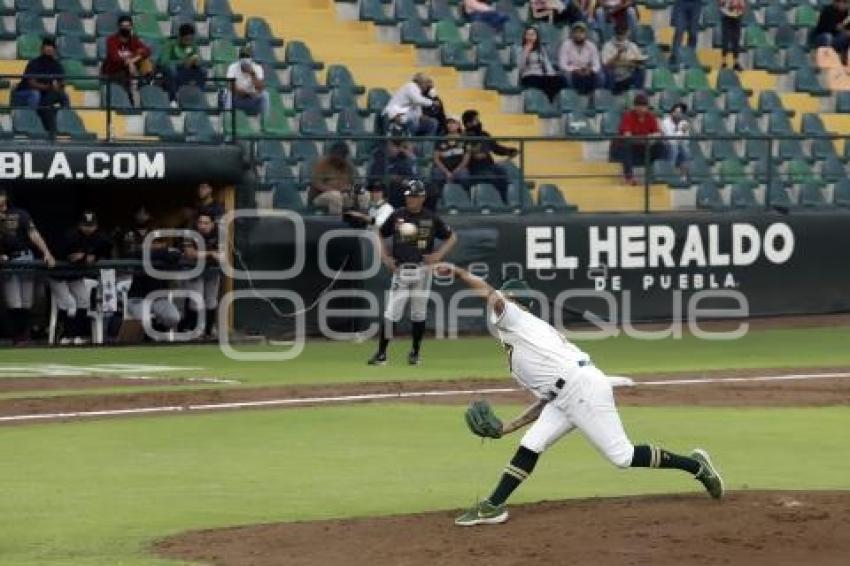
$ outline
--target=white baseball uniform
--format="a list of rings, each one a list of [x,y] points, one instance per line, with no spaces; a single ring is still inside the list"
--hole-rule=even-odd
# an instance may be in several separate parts
[[[521,445],[536,453],[540,453],[577,427],[598,451],[618,467],[630,467],[634,449],[624,430],[615,405],[612,387],[607,377],[592,364],[588,355],[561,335],[554,327],[506,299],[503,313],[499,317],[491,308],[490,321],[507,351],[512,376],[521,385],[540,399],[548,401],[540,415],[523,436]]]

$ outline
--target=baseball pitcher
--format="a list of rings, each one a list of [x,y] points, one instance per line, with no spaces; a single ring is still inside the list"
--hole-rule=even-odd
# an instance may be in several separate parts
[[[412,348],[408,356],[408,364],[419,365],[420,346],[424,333],[432,274],[431,265],[439,263],[456,243],[456,236],[448,225],[432,212],[423,207],[428,192],[420,180],[408,180],[403,183],[405,200],[405,206],[393,212],[381,226],[378,238],[382,260],[393,274],[391,285],[387,298],[378,351],[367,361],[371,365],[384,365],[387,360],[386,351],[392,335],[394,324],[401,320],[409,298],[411,305],[410,317],[412,324]],[[434,251],[435,238],[444,241],[439,249]],[[392,246],[389,250],[383,238],[392,238]]]
[[[614,400],[611,382],[591,361],[588,355],[567,340],[552,326],[529,312],[531,290],[524,281],[508,280],[498,292],[481,279],[456,266],[442,265],[435,268],[440,275],[453,275],[487,300],[489,323],[494,327],[506,351],[512,377],[538,399],[518,417],[504,425],[484,400],[472,403],[465,414],[468,426],[477,436],[499,438],[533,423],[524,435],[516,452],[491,495],[454,520],[460,526],[503,523],[509,518],[505,503],[512,493],[533,471],[540,454],[569,432],[578,428],[600,453],[618,468],[639,467],[680,469],[694,475],[714,499],[721,499],[724,490],[722,480],[705,450],[695,449],[688,458],[648,444],[633,445],[624,431]]]

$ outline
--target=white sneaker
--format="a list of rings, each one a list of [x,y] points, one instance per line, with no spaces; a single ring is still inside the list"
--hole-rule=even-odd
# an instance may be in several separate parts
[[[81,337],[75,337],[73,340],[73,344],[76,346],[81,346],[87,344],[87,340]]]
[[[73,343],[73,339],[69,337],[64,337],[59,340],[59,345],[64,346],[70,345]]]

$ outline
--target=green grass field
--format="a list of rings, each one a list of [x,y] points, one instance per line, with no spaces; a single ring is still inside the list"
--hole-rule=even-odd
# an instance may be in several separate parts
[[[191,529],[251,523],[412,512],[466,506],[479,495],[485,496],[519,438],[482,443],[468,435],[458,406],[392,404],[218,413],[0,427],[0,565],[144,565],[177,564],[151,557],[146,548],[153,539]],[[850,489],[846,466],[850,450],[845,440],[850,421],[848,406],[818,408],[624,408],[621,415],[633,441],[650,440],[682,452],[698,445],[709,449],[732,489]],[[0,367],[36,363],[76,364],[145,363],[203,368],[174,374],[235,378],[248,385],[505,376],[503,356],[493,339],[427,342],[423,367],[411,369],[401,363],[406,344],[396,343],[396,365],[375,369],[364,365],[373,344],[310,343],[303,358],[287,363],[238,363],[227,360],[210,347],[83,350],[11,350],[0,352]],[[738,342],[713,343],[694,340],[637,342],[624,338],[582,344],[608,373],[666,372],[737,367],[850,366],[849,329],[831,329],[754,331]],[[697,483],[672,471],[616,470],[593,451],[580,435],[574,435],[546,453],[532,479],[520,489],[514,501],[698,490]],[[497,407],[506,416],[520,407]]]

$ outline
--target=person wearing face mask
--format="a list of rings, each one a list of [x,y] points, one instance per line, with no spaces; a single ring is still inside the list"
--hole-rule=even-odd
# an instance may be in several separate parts
[[[251,49],[243,46],[239,51],[239,60],[229,66],[226,73],[226,78],[232,81],[232,94],[229,87],[224,94],[224,105],[226,109],[236,108],[252,115],[269,113],[270,105],[270,96],[264,80],[264,71],[262,66],[253,61]]]
[[[616,95],[631,89],[642,89],[644,85],[645,75],[643,64],[646,58],[635,43],[629,40],[629,30],[627,25],[621,24],[615,29],[615,36],[603,46],[601,57],[604,67],[606,79],[606,87]]]
[[[484,130],[479,115],[478,111],[469,109],[462,114],[462,120],[466,136],[468,137],[467,146],[469,153],[468,169],[470,174],[470,184],[481,183],[491,183],[501,195],[503,201],[507,202],[507,194],[508,178],[506,170],[493,159],[492,154],[513,158],[520,153],[517,149],[504,146],[492,139],[489,133]]]
[[[203,90],[206,79],[206,71],[201,63],[200,52],[195,42],[195,26],[190,23],[184,23],[179,26],[178,38],[168,40],[160,53],[158,61],[158,67],[163,76],[163,85],[169,94],[171,100],[175,100],[177,91],[182,85],[192,84]]]
[[[124,15],[118,18],[118,29],[116,33],[108,37],[106,41],[106,57],[102,64],[101,74],[107,76],[110,80],[119,84],[125,88],[132,103],[134,99],[131,89],[131,82],[139,79],[146,80],[150,78],[153,72],[153,65],[150,60],[151,52],[150,48],[133,33],[133,26],[131,16]]]
[[[24,71],[23,77],[12,93],[11,97],[13,106],[27,106],[37,111],[46,130],[52,133],[56,131],[56,108],[61,107],[67,107],[69,103],[68,95],[64,91],[64,69],[57,56],[55,39],[46,36],[42,41],[40,56],[29,61]]]
[[[432,78],[420,72],[415,74],[410,82],[404,84],[393,95],[382,112],[384,119],[389,121],[395,120],[405,124],[411,134],[415,136],[435,136],[439,129],[439,123],[436,119],[423,114],[423,108],[429,108],[440,103],[437,97]]]
[[[559,65],[568,87],[574,89],[580,94],[586,95],[601,87],[604,81],[602,73],[599,52],[595,44],[587,39],[587,25],[581,22],[572,25],[570,38],[564,41],[559,52]]]
[[[677,169],[682,176],[687,172],[687,164],[690,158],[687,138],[690,133],[690,126],[687,116],[687,107],[684,103],[680,103],[673,106],[669,115],[662,120],[661,129],[665,137],[670,138],[683,138],[681,139],[668,139],[666,140],[668,158]]]
[[[517,48],[517,56],[520,78],[520,84],[525,88],[535,88],[544,92],[553,103],[564,86],[563,77],[558,73],[550,61],[548,53],[541,45],[538,28],[529,27],[524,31],[522,47]]]

